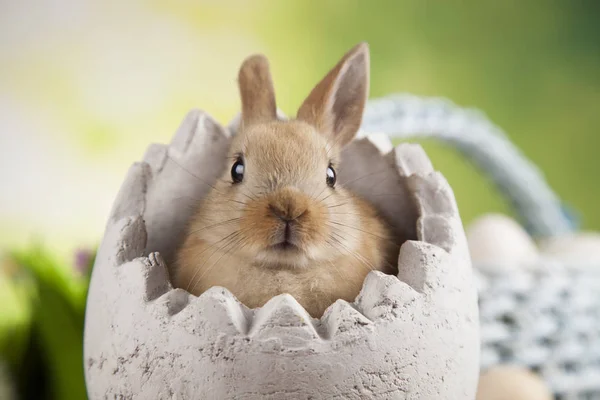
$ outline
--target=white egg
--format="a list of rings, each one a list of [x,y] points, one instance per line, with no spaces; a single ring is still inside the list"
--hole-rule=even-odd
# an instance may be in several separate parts
[[[539,248],[542,256],[565,264],[565,266],[575,268],[596,268],[600,269],[600,233],[596,232],[580,232],[561,236],[544,239],[539,242]]]
[[[468,227],[466,233],[473,265],[486,270],[512,270],[534,264],[540,257],[535,243],[522,226],[510,217],[500,214],[488,214],[479,218]]]
[[[553,396],[546,384],[540,377],[525,368],[514,366],[505,365],[491,368],[481,375],[477,392],[476,400],[552,400]]]

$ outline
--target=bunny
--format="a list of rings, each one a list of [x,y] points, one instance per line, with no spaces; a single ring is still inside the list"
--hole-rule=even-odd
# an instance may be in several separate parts
[[[299,109],[296,119],[278,120],[273,84],[267,59],[262,55],[249,56],[240,67],[238,79],[242,105],[240,128],[231,141],[226,171],[199,205],[191,219],[183,242],[176,254],[172,278],[174,285],[198,296],[212,286],[225,287],[249,308],[261,307],[271,298],[282,293],[289,293],[315,318],[321,317],[327,307],[338,299],[353,301],[359,292],[366,276],[372,269],[395,274],[400,243],[374,207],[336,183],[336,172],[342,148],[353,140],[360,126],[369,88],[369,52],[367,43],[360,43],[348,52],[311,92]]]

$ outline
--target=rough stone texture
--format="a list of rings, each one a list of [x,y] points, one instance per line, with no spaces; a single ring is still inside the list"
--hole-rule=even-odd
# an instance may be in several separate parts
[[[278,295],[260,309],[251,310],[240,304],[228,290],[216,287],[197,297],[170,286],[165,261],[170,259],[192,208],[180,204],[182,196],[200,198],[223,167],[223,153],[233,129],[223,129],[204,113],[195,110],[187,116],[170,146],[151,145],[142,163],[133,164],[115,202],[94,267],[88,300],[85,331],[85,372],[90,399],[373,399],[472,400],[475,395],[479,370],[479,325],[476,293],[465,236],[452,191],[441,175],[435,172],[421,147],[403,144],[392,151],[381,137],[356,140],[346,151],[339,177],[353,190],[370,198],[400,231],[413,238],[401,247],[398,277],[370,272],[354,304],[339,300],[328,309],[320,320],[312,319],[291,295]],[[371,173],[374,179],[352,181],[353,177]],[[395,196],[376,196],[384,190]]]

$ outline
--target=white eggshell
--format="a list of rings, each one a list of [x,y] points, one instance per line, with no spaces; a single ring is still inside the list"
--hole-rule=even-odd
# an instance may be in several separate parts
[[[372,133],[367,136],[371,142],[375,145],[382,154],[386,154],[392,151],[394,146],[389,136],[385,133]]]
[[[600,268],[600,233],[596,232],[580,232],[572,234],[540,240],[539,246],[540,252],[544,257],[561,262],[570,267],[595,267]]]
[[[504,215],[498,214],[488,214],[478,219],[471,224],[466,231],[469,248],[473,264],[478,267],[484,269],[503,270],[520,268],[535,263],[539,257],[537,248],[533,240],[523,228],[514,220]]]
[[[404,144],[387,154],[382,154],[381,145],[386,146],[382,136],[356,140],[344,151],[355,156],[346,164],[352,173],[346,182],[353,191],[361,187],[367,197],[397,226],[418,239],[403,243],[398,255],[399,276],[371,271],[354,302],[335,302],[320,321],[312,318],[290,294],[275,296],[261,308],[247,309],[228,289],[216,286],[197,297],[170,285],[168,263],[195,208],[182,206],[181,198],[197,201],[208,193],[207,182],[214,182],[222,171],[231,136],[206,113],[196,109],[188,114],[170,145],[152,145],[142,161],[132,165],[115,200],[93,270],[86,310],[84,347],[86,386],[90,400],[114,398],[141,399],[349,399],[474,400],[480,368],[479,357],[480,348],[477,298],[464,232],[452,189],[442,175],[434,170],[421,146]],[[370,187],[354,185],[357,176],[383,171],[388,180],[374,179]],[[375,203],[379,193],[395,193],[394,197]],[[380,191],[373,189],[373,183],[380,184]]]
[[[511,365],[493,367],[481,375],[477,393],[476,400],[552,400],[553,396],[549,389],[541,378],[527,369]]]

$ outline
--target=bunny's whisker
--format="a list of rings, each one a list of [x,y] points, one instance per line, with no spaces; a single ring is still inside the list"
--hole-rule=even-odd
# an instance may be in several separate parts
[[[324,201],[332,195],[334,194],[333,192],[328,195],[324,196],[326,197],[321,200],[317,200],[319,199],[312,196],[310,197],[314,199],[321,204],[325,204]],[[319,197],[323,194],[326,189],[324,189],[321,193],[320,192],[318,197]]]
[[[246,196],[249,200],[253,200],[254,201],[258,200],[258,198],[249,188],[248,190],[250,193],[250,195],[246,194],[247,193],[242,193],[242,195]],[[218,179],[218,181],[222,183],[230,185],[234,183],[230,180],[222,179]]]
[[[210,260],[211,257],[218,252],[222,253],[210,267],[204,269],[203,273],[199,276],[196,282],[193,286],[194,287],[201,281],[203,277],[213,269],[224,256],[230,254],[229,250],[223,251],[230,247],[234,247],[243,242],[244,240],[243,234],[241,234],[230,240],[225,244],[215,251],[206,261]]]
[[[344,281],[344,277],[340,270],[335,264],[334,262],[330,261],[328,263],[329,267],[330,266],[334,269],[340,278],[342,282]],[[326,238],[325,241],[329,246],[331,248],[340,253],[340,255],[344,255],[343,254],[337,247],[335,247],[332,241]]]
[[[343,206],[348,204],[348,202],[342,202],[344,203],[335,204],[337,205],[327,206],[327,208],[329,208],[329,209],[338,207]]]
[[[227,240],[233,236],[240,233],[237,232],[239,231],[235,231],[231,233],[220,239],[207,247],[203,248],[201,252],[197,254],[194,254],[194,258],[195,260],[199,259],[202,254],[218,245],[222,242]],[[195,267],[195,272],[194,274],[188,283],[185,290],[189,291],[190,287],[190,285],[195,278],[197,274],[200,270],[199,268]]]
[[[329,215],[348,215],[362,217],[362,214],[357,213],[341,212],[327,212],[326,214]],[[323,214],[325,215],[325,213]]]
[[[377,193],[373,194],[369,194],[370,197],[406,197],[406,194],[404,193]]]
[[[358,240],[360,240],[361,239],[347,232],[342,231],[342,230],[335,227],[329,224],[327,224],[337,236],[342,237],[344,236],[342,235],[347,235],[352,238]]]
[[[332,236],[333,241],[334,240],[345,250],[352,256],[361,263],[362,266],[363,262],[368,268],[371,272],[372,271],[376,269],[370,262],[360,255],[354,251],[350,249],[342,243],[343,237],[340,235],[332,231],[332,235],[336,235],[337,236]]]
[[[391,178],[391,176],[390,175],[386,175],[383,180],[377,181],[375,181],[368,186],[365,190],[365,191],[369,191],[375,187],[377,185],[381,185]]]
[[[345,227],[359,231],[363,233],[371,235],[381,240],[383,240],[390,243],[399,248],[400,246],[392,240],[389,238],[384,237],[380,236],[359,228],[338,222],[334,221],[329,221],[333,224]]]
[[[208,186],[214,190],[219,190],[213,185],[208,183],[198,176],[183,166],[172,157],[168,154],[167,155],[167,159],[172,162],[184,171],[202,183]]]
[[[240,231],[236,231],[234,235],[228,235],[224,243],[219,246],[205,259],[203,259],[203,263],[197,267],[195,275],[200,271],[203,273],[195,280],[195,276],[191,279],[189,284],[193,290],[202,279],[210,270],[205,268],[206,263],[216,254],[221,251],[237,243],[241,240],[243,240],[243,236]]]
[[[213,228],[217,227],[242,220],[241,216],[236,218],[233,218],[223,221],[209,225],[203,227],[189,232],[191,234],[196,234],[203,231]]]
[[[333,192],[331,193],[322,199],[317,201],[321,202],[319,203],[324,203],[325,201],[326,200],[334,194]],[[320,196],[322,193],[319,195]]]
[[[204,199],[200,199],[189,196],[180,196],[175,198],[176,199],[187,199],[192,200],[196,202],[202,202],[203,200]],[[232,199],[226,199],[226,201],[229,201],[234,203],[244,205],[242,206],[247,206],[248,204],[244,202]]]
[[[200,199],[189,196],[179,196],[174,199],[179,200],[186,199],[194,201],[195,203],[199,203],[203,201],[203,199]],[[232,199],[227,199],[225,200],[233,203],[238,204],[239,204],[245,207],[245,209],[251,209],[253,208],[248,205],[248,203],[243,202]],[[188,204],[188,206],[192,208],[196,208],[197,204]],[[236,207],[228,210],[227,211],[237,210],[241,208],[237,207]]]
[[[339,186],[347,189],[349,184],[356,182],[365,178],[381,174],[390,171],[387,169],[383,169],[385,170],[382,170],[366,174],[356,178],[349,181],[344,182]],[[377,184],[380,181],[376,181]]]

